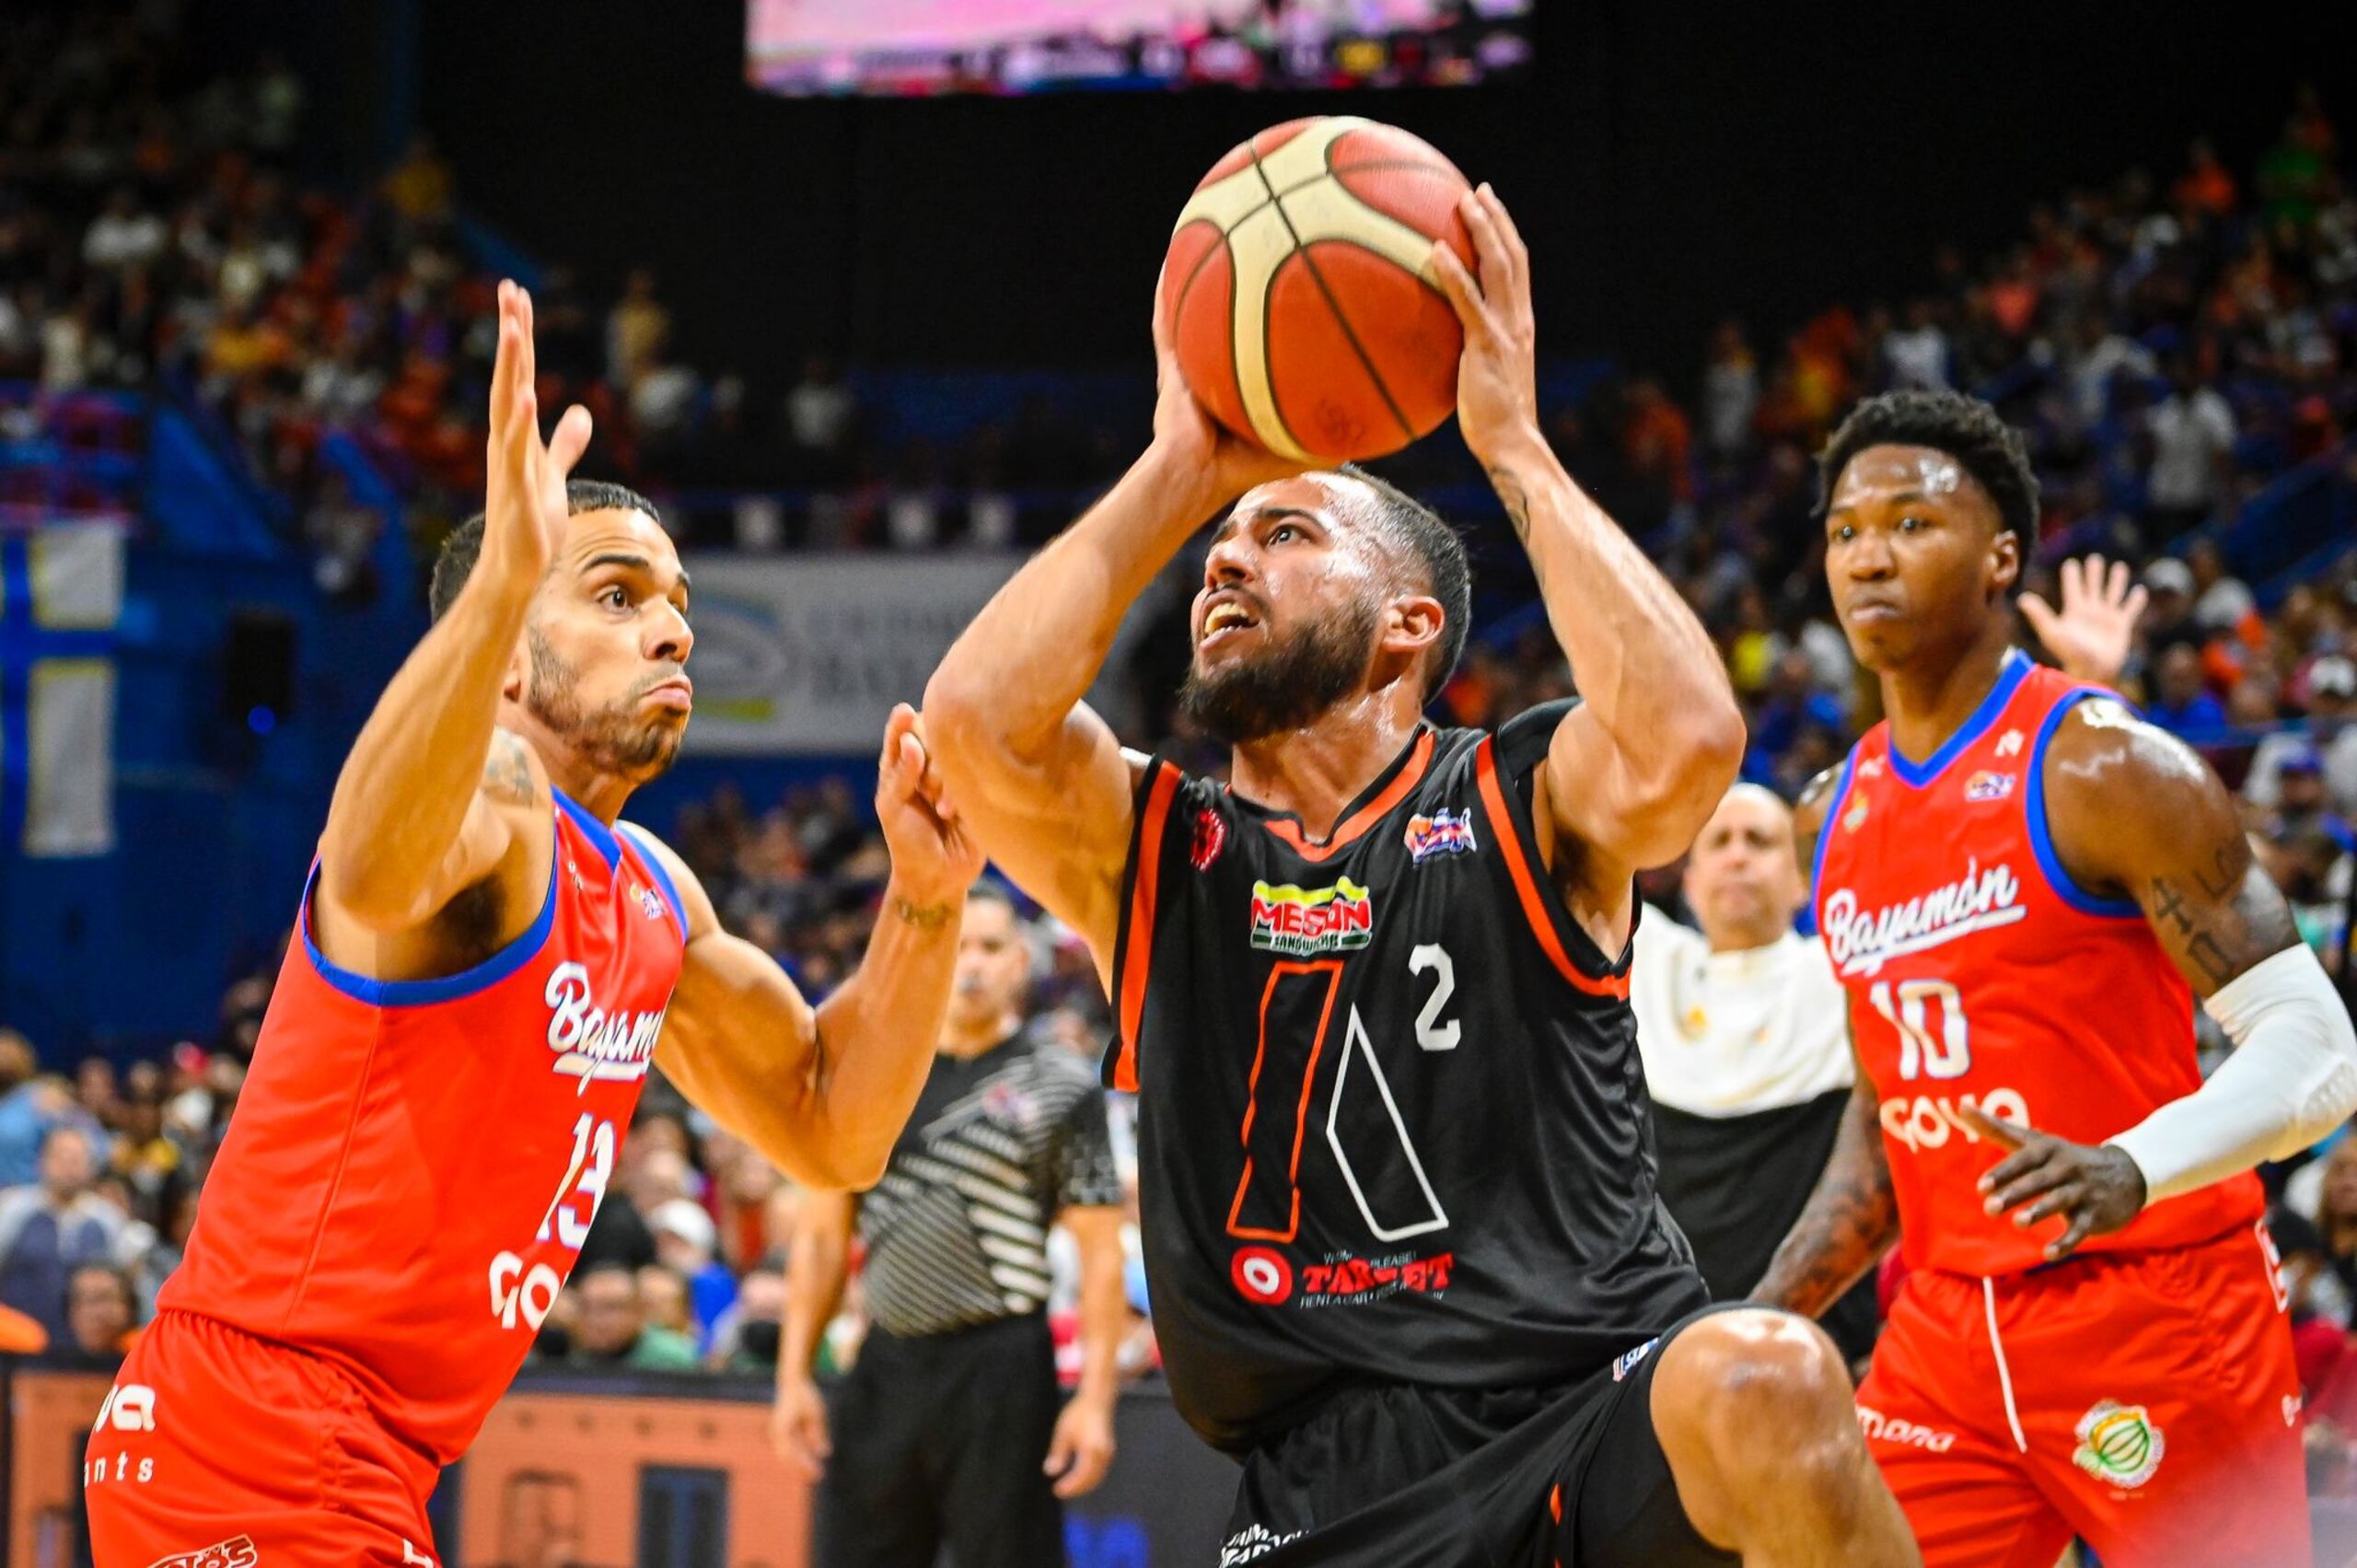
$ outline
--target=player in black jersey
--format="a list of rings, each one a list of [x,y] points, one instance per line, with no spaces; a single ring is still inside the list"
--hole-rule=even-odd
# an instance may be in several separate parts
[[[1220,433],[1187,390],[1165,342],[1154,444],[1112,492],[1001,591],[946,656],[925,699],[931,752],[981,840],[1005,870],[1091,943],[1120,1026],[1108,1076],[1139,1091],[1140,1189],[1154,1317],[1175,1400],[1191,1425],[1245,1464],[1222,1564],[1481,1565],[1914,1564],[1915,1548],[1864,1449],[1840,1357],[1812,1324],[1759,1309],[1710,1310],[1685,1243],[1658,1203],[1626,981],[1635,872],[1682,852],[1735,773],[1744,732],[1715,651],[1670,587],[1565,474],[1538,433],[1527,252],[1486,187],[1463,205],[1479,255],[1479,283],[1439,249],[1433,265],[1466,327],[1458,421],[1525,543],[1586,703],[1537,709],[1490,733],[1431,727],[1421,716],[1462,648],[1470,602],[1463,547],[1430,512],[1356,470],[1310,475]],[[1081,703],[1131,602],[1209,514],[1241,494],[1216,531],[1195,606],[1186,708],[1234,749],[1229,786],[1129,754]]]

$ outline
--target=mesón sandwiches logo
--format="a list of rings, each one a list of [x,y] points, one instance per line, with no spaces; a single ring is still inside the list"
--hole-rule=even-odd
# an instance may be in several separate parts
[[[1254,885],[1251,907],[1251,945],[1256,948],[1296,958],[1364,948],[1370,941],[1375,911],[1369,890],[1342,877],[1333,886],[1306,889],[1290,884],[1276,886],[1259,880]]]

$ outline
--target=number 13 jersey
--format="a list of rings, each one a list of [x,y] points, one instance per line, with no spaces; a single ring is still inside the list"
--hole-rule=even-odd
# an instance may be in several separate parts
[[[331,964],[313,942],[308,888],[238,1106],[208,1182],[184,1260],[162,1288],[159,1307],[198,1314],[335,1362],[356,1376],[378,1421],[446,1465],[459,1457],[507,1386],[563,1283],[610,1180],[684,958],[685,925],[676,890],[652,854],[562,795],[556,797],[551,884],[537,922],[478,967],[447,979],[385,982]]]
[[[1175,1403],[1213,1445],[1240,1452],[1295,1423],[1336,1388],[1378,1381],[1479,1389],[1568,1382],[1599,1369],[1708,1302],[1686,1243],[1660,1204],[1624,956],[1609,964],[1569,915],[1535,849],[1528,781],[1568,703],[1527,713],[1497,733],[1425,728],[1348,809],[1327,842],[1312,842],[1291,815],[1268,811],[1157,757],[1141,781],[1113,978],[1120,1035],[1107,1059],[1108,1083],[1137,1091],[1140,1202],[1153,1315]]]

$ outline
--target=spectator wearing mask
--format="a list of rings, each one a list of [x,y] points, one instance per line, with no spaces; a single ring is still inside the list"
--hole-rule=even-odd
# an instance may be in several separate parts
[[[765,1264],[748,1272],[741,1281],[737,1302],[714,1327],[709,1363],[720,1371],[773,1376],[779,1361],[782,1329],[786,1302],[786,1278],[782,1268]]]
[[[1630,993],[1653,1106],[1661,1198],[1689,1240],[1714,1299],[1746,1298],[1821,1175],[1840,1126],[1854,1076],[1844,995],[1820,945],[1793,929],[1808,890],[1795,854],[1790,809],[1772,792],[1755,784],[1739,784],[1724,799],[1689,852],[1682,892],[1701,929],[1689,929],[1650,906],[1638,924]],[[1877,1316],[1869,1278],[1825,1314],[1821,1323],[1852,1362],[1871,1350]]]
[[[931,1564],[946,1543],[961,1568],[1044,1568],[1065,1562],[1062,1500],[1093,1489],[1110,1465],[1119,1347],[1126,1330],[1120,1187],[1097,1074],[1069,1051],[1030,1039],[1024,1025],[1030,961],[1025,933],[1004,891],[981,883],[966,899],[952,996],[934,1068],[881,1180],[865,1195],[805,1193],[795,1212],[773,1434],[783,1458],[819,1485],[816,1562],[823,1568],[885,1562]],[[1046,1245],[1051,1223],[1068,1228],[1081,1250],[1083,1371],[1074,1398],[1061,1401],[1047,1307],[1052,1286]],[[873,1325],[830,1411],[810,1371],[842,1289],[854,1224],[865,1249],[865,1296]]]
[[[0,1191],[0,1302],[40,1321],[54,1343],[67,1337],[68,1283],[75,1269],[84,1263],[108,1260],[114,1255],[125,1217],[91,1192],[99,1170],[91,1136],[75,1124],[52,1127],[41,1144],[37,1182]]]
[[[607,1262],[574,1278],[567,1289],[576,1297],[567,1365],[584,1369],[662,1372],[696,1370],[701,1365],[692,1342],[682,1334],[647,1323],[637,1275],[625,1267]]]

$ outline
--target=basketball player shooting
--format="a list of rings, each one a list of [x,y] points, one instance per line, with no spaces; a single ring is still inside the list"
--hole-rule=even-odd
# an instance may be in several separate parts
[[[501,285],[485,514],[456,532],[435,572],[436,622],[385,691],[343,770],[282,974],[192,1237],[87,1444],[84,1481],[98,1565],[432,1563],[425,1499],[510,1381],[588,1235],[650,1064],[800,1182],[850,1188],[874,1180],[924,1081],[948,1000],[962,900],[981,857],[936,791],[907,708],[888,727],[877,802],[894,866],[864,968],[816,1010],[765,953],[720,931],[710,899],[673,851],[618,817],[633,789],[662,772],[677,753],[691,709],[689,581],[648,505],[619,487],[567,481],[591,434],[586,411],[568,410],[544,446],[537,419],[530,298]]]
[[[2122,1568],[2308,1562],[2298,1374],[2256,1165],[2307,1147],[2357,1109],[2357,1034],[2276,887],[2253,860],[2229,792],[2198,754],[2103,689],[2034,665],[2014,645],[2006,599],[2037,540],[2037,482],[2019,439],[1987,404],[1953,393],[1908,392],[1868,400],[1835,433],[1825,456],[1829,587],[1854,653],[1879,679],[1886,718],[1803,800],[1798,833],[1814,847],[1817,922],[1848,1003],[1860,1074],[1833,1160],[1756,1294],[1814,1315],[1901,1239],[1910,1272],[1858,1397],[1866,1434],[1933,1568],[2048,1568],[2074,1534]],[[2206,1083],[2195,1063],[2195,993],[2236,1045]]]
[[[994,860],[1090,943],[1120,1023],[1108,1076],[1139,1092],[1143,1229],[1157,1331],[1175,1402],[1196,1431],[1245,1464],[1223,1562],[1417,1565],[1910,1564],[1916,1552],[1866,1454],[1832,1345],[1799,1318],[1752,1309],[1712,1311],[1687,1248],[1656,1201],[1626,982],[1635,870],[1680,854],[1735,774],[1744,733],[1720,660],[1673,589],[1565,473],[1538,433],[1527,253],[1503,205],[1486,189],[1463,199],[1479,281],[1443,246],[1431,263],[1464,329],[1457,413],[1536,566],[1550,618],[1588,700],[1534,710],[1492,734],[1422,722],[1465,640],[1470,595],[1463,546],[1437,517],[1358,470],[1307,472],[1221,432],[1187,388],[1157,308],[1160,391],[1150,447],[1107,496],[1007,584],[953,647],[927,689],[925,720],[936,766]],[[1232,500],[1206,559],[1183,707],[1233,749],[1230,787],[1128,754],[1082,702],[1131,603],[1207,517]]]

